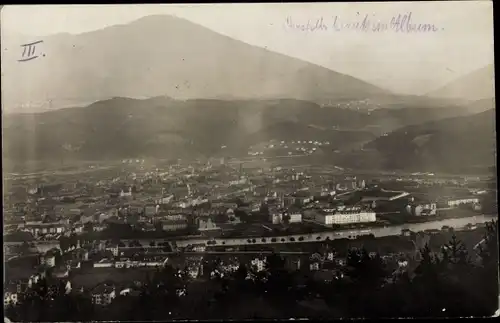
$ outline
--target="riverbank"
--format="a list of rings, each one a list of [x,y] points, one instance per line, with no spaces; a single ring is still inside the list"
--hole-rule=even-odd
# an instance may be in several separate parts
[[[324,241],[342,239],[355,239],[361,236],[372,234],[376,238],[380,237],[401,235],[403,230],[410,230],[416,232],[430,230],[439,230],[444,227],[457,228],[462,228],[470,224],[478,224],[496,220],[498,216],[479,215],[465,218],[456,218],[420,223],[409,224],[372,228],[334,230],[316,233],[284,235],[270,237],[238,238],[231,238],[193,239],[178,241],[175,242],[176,246],[181,248],[196,244],[204,244],[210,246],[223,245],[228,246],[251,245],[282,244],[299,243],[317,241]]]
[[[436,221],[448,219],[454,219],[465,218],[473,216],[482,215],[477,211],[471,209],[463,208],[453,208],[451,209],[444,209],[438,210],[436,215],[432,216],[412,216],[404,214],[403,212],[386,214],[377,214],[377,219],[379,219],[381,224],[385,223],[385,225],[401,225],[407,223],[423,223],[431,221]]]

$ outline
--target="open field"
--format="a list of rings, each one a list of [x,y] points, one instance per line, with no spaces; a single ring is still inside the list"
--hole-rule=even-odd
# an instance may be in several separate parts
[[[376,214],[378,219],[384,221],[393,225],[401,224],[422,223],[429,221],[430,219],[435,220],[441,220],[458,218],[464,218],[473,216],[477,216],[479,213],[471,209],[458,208],[449,209],[437,210],[436,216],[431,216],[427,217],[423,216],[419,217],[413,216],[409,216],[403,212],[397,213]]]

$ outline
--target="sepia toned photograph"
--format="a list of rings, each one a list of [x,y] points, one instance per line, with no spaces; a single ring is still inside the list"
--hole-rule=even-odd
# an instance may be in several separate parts
[[[493,19],[493,1],[436,1],[426,2],[66,5],[10,5],[0,7],[4,288],[4,322],[50,322],[344,319],[495,317],[500,313]]]

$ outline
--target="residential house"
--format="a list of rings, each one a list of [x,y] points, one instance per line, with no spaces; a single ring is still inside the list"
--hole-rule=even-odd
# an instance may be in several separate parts
[[[401,231],[401,235],[406,237],[410,237],[411,236],[413,232],[409,229],[402,229]]]
[[[80,248],[78,240],[76,248],[63,255],[65,259],[73,261],[73,260],[78,261],[88,261],[89,254],[88,250],[84,249],[85,248]]]
[[[199,218],[198,221],[198,230],[202,231],[211,230],[218,230],[219,228],[212,220],[212,219],[208,217],[209,218]]]
[[[196,279],[198,276],[202,274],[202,270],[201,268],[203,267],[202,264],[192,264],[188,266],[187,271],[188,276],[192,279]]]
[[[334,259],[336,260],[335,261],[336,265],[341,266],[345,266],[347,263],[347,259],[342,257],[338,257]]]
[[[9,304],[16,305],[19,301],[19,292],[18,294],[16,285],[12,284],[8,284],[4,289],[4,306],[8,306]]]
[[[299,191],[293,196],[294,200],[294,203],[300,205],[305,205],[309,203],[313,200],[313,198],[308,191]]]
[[[250,263],[252,267],[253,268],[258,272],[265,270],[266,266],[266,257],[258,257],[253,259],[252,259]]]
[[[274,224],[278,224],[282,223],[283,219],[283,213],[280,211],[275,209],[269,210],[269,215],[271,223]]]
[[[398,259],[398,266],[400,269],[407,268],[408,266],[408,261],[405,259]]]
[[[61,234],[65,232],[66,230],[66,224],[60,223],[42,223],[38,224],[26,224],[25,227],[25,231],[30,232],[33,236],[37,237],[41,235],[50,234]]]
[[[227,273],[231,273],[237,271],[240,265],[239,259],[235,257],[231,257],[229,258],[224,260],[220,262],[218,267],[221,272]]]
[[[80,218],[79,222],[83,224],[90,223],[94,223],[95,219],[95,216],[93,215],[87,215],[89,216],[82,215]]]
[[[406,207],[407,211],[410,215],[417,216],[433,216],[437,214],[437,203],[435,202],[431,202],[423,200],[416,200],[413,196],[410,200],[410,204]]]
[[[108,250],[112,252],[113,256],[117,257],[119,254],[119,248],[118,244],[111,244],[110,246],[106,247],[106,250]]]
[[[335,258],[335,252],[333,251],[327,251],[326,254],[326,260],[331,261],[333,261]]]
[[[122,198],[129,198],[133,196],[132,189],[132,187],[129,187],[128,192],[124,192],[124,190],[122,189],[119,195]]]
[[[172,193],[171,195],[164,197],[162,197],[156,200],[155,203],[158,204],[168,204],[172,202],[174,198],[174,196]]]
[[[316,271],[320,269],[325,259],[325,257],[319,253],[313,253],[309,258],[309,270],[314,271]]]
[[[93,304],[106,306],[110,304],[116,296],[115,289],[115,287],[109,285],[103,284],[95,287],[91,292],[92,298],[92,302]]]
[[[40,258],[40,264],[44,265],[50,268],[54,267],[55,265],[55,254],[53,251],[49,250],[45,255],[41,255]]]
[[[146,205],[144,208],[144,214],[148,217],[152,217],[158,214],[159,209],[159,205]]]
[[[196,244],[192,246],[192,251],[197,252],[205,252],[206,250],[206,245],[204,244]]]
[[[314,261],[309,264],[309,270],[312,271],[318,271],[320,268],[320,262],[316,261]]]

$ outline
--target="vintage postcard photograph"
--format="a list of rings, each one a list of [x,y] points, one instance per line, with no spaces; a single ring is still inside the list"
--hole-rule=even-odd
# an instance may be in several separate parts
[[[434,1],[426,2],[70,5],[10,5],[1,7],[1,70],[4,290],[4,322],[56,322],[141,321],[494,317],[499,309],[498,225],[494,66],[493,1]]]

